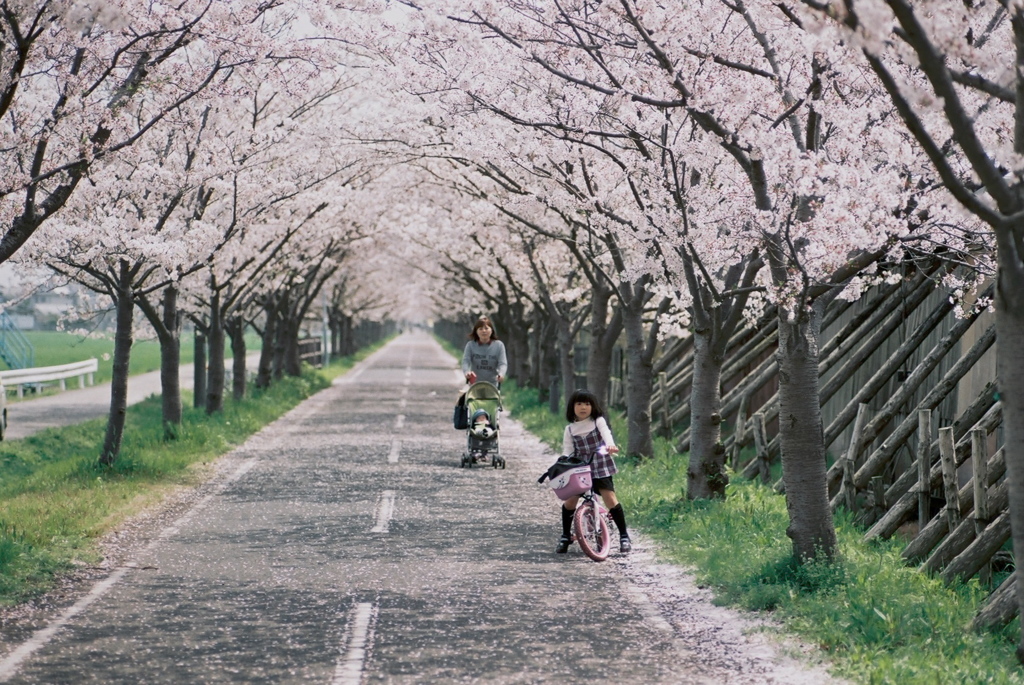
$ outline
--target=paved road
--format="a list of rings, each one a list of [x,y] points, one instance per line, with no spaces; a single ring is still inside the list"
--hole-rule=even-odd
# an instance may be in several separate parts
[[[50,395],[16,402],[8,400],[8,428],[4,439],[19,439],[27,437],[47,428],[75,424],[89,420],[108,416],[110,403],[110,382],[82,388],[76,388]],[[161,392],[160,371],[130,376],[128,387],[128,405],[134,404]],[[193,386],[193,365],[189,364],[180,367],[180,382],[182,390],[191,390]],[[258,354],[247,357],[248,368],[255,369],[259,358]]]
[[[464,436],[450,428],[449,417],[459,384],[454,362],[429,335],[409,334],[397,338],[346,375],[220,460],[220,474],[204,486],[194,504],[163,526],[130,562],[98,575],[93,585],[29,629],[7,630],[0,654],[0,681],[18,683],[529,683],[603,681],[626,683],[820,683],[825,676],[786,667],[760,637],[748,637],[682,577],[662,574],[640,534],[636,553],[597,565],[574,548],[566,556],[552,553],[558,530],[557,500],[534,480],[553,455],[509,417],[502,422],[501,446],[509,468],[458,468]]]

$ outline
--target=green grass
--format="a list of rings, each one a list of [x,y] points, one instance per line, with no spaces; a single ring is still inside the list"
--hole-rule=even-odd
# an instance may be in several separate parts
[[[186,397],[183,423],[175,441],[164,441],[159,396],[129,407],[121,456],[113,468],[102,468],[98,462],[106,420],[95,420],[71,427],[47,430],[28,438],[0,443],[0,604],[16,604],[48,590],[62,573],[76,565],[95,563],[98,559],[96,539],[140,511],[156,503],[176,489],[198,483],[210,473],[208,464],[320,389],[384,342],[335,362],[322,370],[308,370],[299,378],[284,378],[265,391],[251,390],[251,395],[241,402],[227,401],[224,412],[211,416],[190,407],[190,394]]]
[[[841,553],[837,563],[796,566],[792,561],[792,547],[785,533],[788,522],[785,499],[770,488],[734,477],[724,501],[690,502],[685,499],[687,456],[675,453],[669,441],[656,440],[655,456],[642,462],[617,457],[616,489],[631,522],[657,541],[663,559],[691,569],[698,583],[712,588],[719,603],[769,615],[793,634],[820,648],[834,674],[856,683],[944,685],[1024,683],[1024,674],[1013,653],[1020,628],[1018,620],[999,633],[975,634],[967,627],[988,593],[974,581],[946,588],[941,581],[906,566],[900,556],[902,544],[896,541],[863,542],[863,530],[841,512],[836,521]],[[503,384],[503,399],[515,418],[557,450],[565,417],[553,415],[537,400],[537,391]],[[626,445],[625,422],[613,411],[611,425],[618,444]]]

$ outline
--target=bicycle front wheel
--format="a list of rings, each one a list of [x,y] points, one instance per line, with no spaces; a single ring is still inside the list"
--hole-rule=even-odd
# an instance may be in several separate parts
[[[598,513],[598,508],[594,502],[584,502],[577,507],[574,514],[574,523],[576,535],[576,540],[585,554],[595,561],[603,561],[608,557],[610,550],[610,532],[606,519]]]

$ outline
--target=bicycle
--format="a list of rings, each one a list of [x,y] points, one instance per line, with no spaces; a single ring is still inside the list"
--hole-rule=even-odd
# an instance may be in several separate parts
[[[609,556],[611,539],[608,511],[592,491],[589,490],[582,494],[573,516],[573,539],[579,543],[581,550],[594,561],[603,561]]]

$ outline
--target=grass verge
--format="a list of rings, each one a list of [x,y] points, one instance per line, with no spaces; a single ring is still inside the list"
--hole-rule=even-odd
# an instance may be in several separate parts
[[[987,593],[974,581],[946,588],[940,580],[905,566],[900,556],[901,544],[896,541],[863,542],[863,530],[841,513],[835,520],[840,543],[840,559],[836,564],[799,567],[792,563],[792,548],[785,532],[788,522],[785,499],[770,488],[734,477],[724,501],[692,502],[685,500],[687,457],[676,453],[668,440],[656,440],[655,456],[642,462],[618,457],[617,492],[632,523],[658,542],[663,559],[690,568],[699,583],[712,587],[719,603],[769,615],[789,631],[822,650],[833,674],[856,683],[944,685],[1024,683],[1024,676],[1013,652],[1020,627],[1018,619],[1001,633],[975,634],[967,627]],[[565,417],[551,414],[534,389],[518,389],[513,381],[502,387],[503,400],[517,421],[558,451]],[[611,427],[619,445],[626,444],[626,426],[622,416],[612,412]]]
[[[60,574],[79,564],[89,564],[98,561],[96,539],[179,488],[199,484],[209,473],[209,463],[291,409],[385,343],[381,342],[319,370],[307,369],[301,377],[282,379],[266,390],[254,390],[241,402],[228,401],[223,412],[212,416],[191,407],[190,397],[186,397],[183,423],[175,441],[164,441],[159,396],[129,407],[121,456],[113,468],[102,468],[98,463],[106,422],[102,418],[66,428],[50,429],[28,438],[0,443],[0,605],[14,605],[48,590]]]

